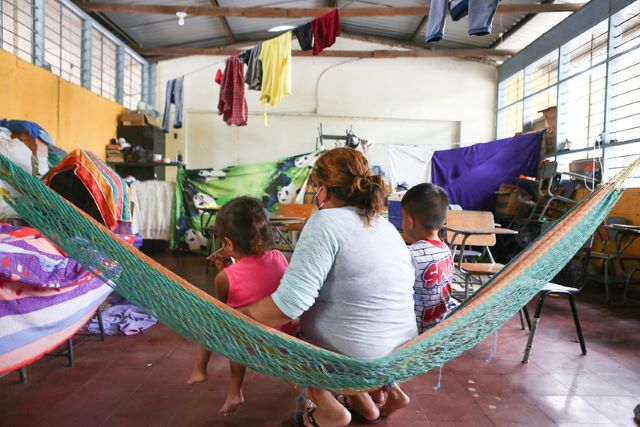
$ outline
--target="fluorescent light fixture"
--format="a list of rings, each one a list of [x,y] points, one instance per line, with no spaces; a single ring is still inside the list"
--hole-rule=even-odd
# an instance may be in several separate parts
[[[266,30],[269,32],[281,32],[291,30],[296,28],[296,26],[292,25],[279,25]]]

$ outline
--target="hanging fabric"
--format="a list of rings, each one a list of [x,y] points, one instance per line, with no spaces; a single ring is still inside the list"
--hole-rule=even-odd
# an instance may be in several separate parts
[[[293,34],[296,36],[302,51],[307,51],[313,49],[313,38],[312,27],[311,23],[308,23],[300,26],[293,30]]]
[[[240,55],[240,59],[247,67],[247,68],[244,80],[250,90],[261,90],[262,86],[262,66],[260,59],[261,45],[258,45],[253,48],[245,51]]]
[[[444,36],[445,24],[448,9],[454,21],[456,21],[468,14],[468,35],[486,35],[491,33],[493,19],[500,0],[462,0],[449,2],[449,0],[431,0],[427,26],[426,42],[432,42],[442,40]]]
[[[226,59],[225,62],[226,67],[222,77],[218,106],[218,114],[223,116],[223,120],[229,125],[243,126],[247,125],[248,109],[245,98],[244,79],[244,66],[239,58],[239,54]]]
[[[283,96],[291,94],[291,45],[292,33],[288,32],[278,37],[263,42],[259,58],[262,64],[262,92],[260,100],[265,106],[263,121],[266,127],[267,123],[266,107],[269,104],[273,106],[279,103]]]
[[[164,113],[163,118],[163,131],[168,134],[169,130],[171,118],[170,115],[171,103],[175,105],[174,129],[178,129],[182,127],[183,107],[183,84],[184,76],[180,77],[175,79],[172,79],[167,82]]]
[[[336,42],[336,37],[340,35],[340,17],[337,9],[332,11],[312,21],[311,26],[314,40],[313,49],[313,55],[317,55],[322,52],[325,48],[332,46]]]
[[[390,168],[390,179],[393,189],[397,188],[398,184],[405,183],[409,188],[421,183],[429,182],[431,169],[431,159],[433,155],[433,150],[428,147],[420,146],[388,145],[388,155]]]

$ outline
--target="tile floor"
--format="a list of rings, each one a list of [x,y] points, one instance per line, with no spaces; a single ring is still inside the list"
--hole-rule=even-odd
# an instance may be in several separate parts
[[[520,362],[527,337],[515,317],[499,331],[496,356],[488,363],[484,363],[495,341],[492,337],[444,366],[440,390],[434,390],[439,372],[432,371],[403,384],[412,400],[410,407],[378,425],[385,426],[633,426],[632,410],[640,401],[640,312],[637,305],[604,305],[601,289],[581,294],[578,307],[587,341],[588,356],[581,356],[567,304],[563,300],[551,298],[547,301],[529,365]],[[216,411],[224,400],[227,374],[226,361],[216,356],[209,365],[209,382],[190,386],[185,384],[192,360],[193,346],[161,324],[140,335],[127,337],[108,337],[104,343],[95,337],[77,337],[76,367],[66,367],[66,359],[46,357],[28,367],[29,384],[19,384],[17,372],[0,378],[0,426],[284,426],[293,407],[294,394],[288,385],[257,373],[248,373],[245,389],[246,404],[232,417],[220,417]],[[212,272],[205,274],[202,257],[163,254],[156,258],[191,282],[211,290]]]

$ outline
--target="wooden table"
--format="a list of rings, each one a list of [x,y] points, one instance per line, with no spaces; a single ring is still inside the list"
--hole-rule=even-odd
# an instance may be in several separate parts
[[[306,219],[301,217],[289,217],[276,215],[272,215],[269,219],[269,224],[276,233],[290,249],[292,252],[294,249],[294,244],[289,238],[287,234],[290,230],[291,226],[297,225],[301,227],[306,223]],[[286,231],[282,229],[286,227]]]
[[[467,238],[473,235],[514,235],[518,234],[518,231],[505,228],[494,227],[492,228],[467,227],[461,226],[448,226],[446,225],[442,227],[445,230],[454,233],[449,244],[452,249],[456,245],[455,241],[458,235],[464,236],[462,243],[459,245],[464,248]]]

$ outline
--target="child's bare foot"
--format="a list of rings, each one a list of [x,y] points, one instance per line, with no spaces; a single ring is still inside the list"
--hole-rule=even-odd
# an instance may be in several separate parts
[[[194,384],[207,381],[208,377],[206,371],[194,370],[193,370],[190,376],[187,381],[187,384],[191,385]]]
[[[244,403],[244,399],[242,393],[238,395],[228,395],[222,407],[220,408],[219,413],[224,416],[228,416],[234,412]]]
[[[409,396],[404,393],[396,383],[389,390],[387,399],[384,405],[380,409],[380,413],[382,417],[388,417],[393,413],[409,405],[410,404],[410,400]]]

